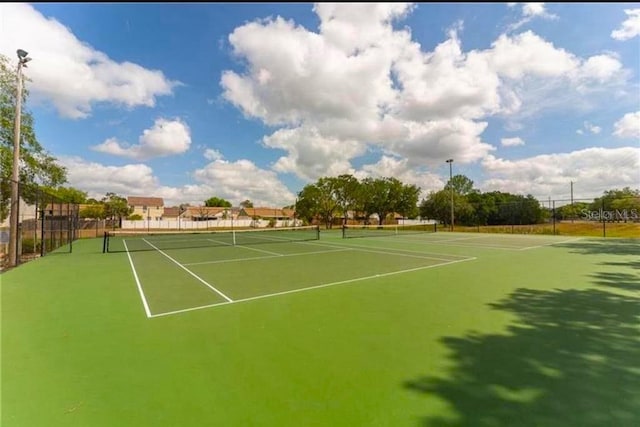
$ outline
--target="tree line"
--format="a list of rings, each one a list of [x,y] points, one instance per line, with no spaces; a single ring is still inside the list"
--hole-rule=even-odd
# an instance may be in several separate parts
[[[605,191],[603,196],[596,198],[590,203],[568,203],[555,209],[550,206],[545,206],[531,194],[521,195],[498,191],[482,192],[474,187],[474,182],[464,175],[453,176],[440,191],[430,191],[418,204],[420,188],[414,185],[406,184],[393,177],[359,179],[346,173],[337,177],[323,177],[299,191],[296,203],[296,216],[309,223],[319,219],[328,229],[338,221],[345,223],[348,218],[368,224],[373,216],[377,216],[378,225],[390,219],[390,215],[397,213],[404,218],[414,219],[418,216],[447,225],[451,224],[451,208],[453,204],[455,224],[468,226],[489,225],[526,225],[543,223],[553,218],[557,220],[576,217],[586,210],[614,209],[640,213],[640,191],[628,188]]]

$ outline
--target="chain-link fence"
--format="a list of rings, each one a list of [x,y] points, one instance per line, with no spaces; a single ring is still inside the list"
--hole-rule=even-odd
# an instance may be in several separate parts
[[[557,199],[539,200],[527,198],[512,202],[497,202],[489,199],[482,202],[468,203],[458,203],[454,206],[455,222],[454,231],[507,233],[518,234],[537,234],[609,237],[633,237],[640,238],[640,197],[603,197],[595,199]],[[439,229],[445,230],[450,229],[449,224],[445,222]]]
[[[73,242],[78,236],[78,204],[68,203],[35,184],[17,183],[18,197],[16,202],[11,199],[11,181],[0,181],[0,193],[3,197],[0,201],[0,268],[5,269],[47,254],[56,250],[67,251],[71,252]],[[14,208],[17,219],[17,226],[14,231],[11,225],[11,212]]]

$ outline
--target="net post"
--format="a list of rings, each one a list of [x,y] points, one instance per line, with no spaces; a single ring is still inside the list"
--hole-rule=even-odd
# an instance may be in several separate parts
[[[103,243],[103,253],[106,253],[108,249],[108,232],[106,231],[104,232]]]
[[[232,240],[233,246],[236,246],[236,231],[234,230],[232,230]]]

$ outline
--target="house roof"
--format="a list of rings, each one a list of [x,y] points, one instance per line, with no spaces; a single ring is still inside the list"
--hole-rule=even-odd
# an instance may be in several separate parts
[[[286,208],[282,209],[282,211],[285,216],[290,218],[294,218],[295,216],[295,210],[293,209],[287,209]]]
[[[200,217],[203,216],[215,216],[226,210],[231,212],[231,208],[217,207],[195,206],[188,206],[185,211],[183,215],[184,216]]]
[[[163,216],[166,217],[178,217],[180,213],[180,208],[178,207],[165,207],[163,212]]]
[[[288,217],[293,216],[288,214],[285,210],[279,208],[259,207],[253,208],[243,208],[243,210],[248,216],[253,217],[271,218]]]
[[[129,206],[164,206],[163,198],[155,197],[149,197],[129,196],[127,199]]]

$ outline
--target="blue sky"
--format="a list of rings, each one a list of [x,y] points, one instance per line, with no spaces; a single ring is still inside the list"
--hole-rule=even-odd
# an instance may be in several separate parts
[[[292,203],[298,190],[322,177],[350,173],[358,177],[393,176],[422,188],[422,196],[442,188],[450,173],[445,160],[453,157],[453,173],[466,175],[483,191],[497,190],[556,199],[568,198],[572,181],[576,198],[599,196],[605,189],[640,186],[640,3],[504,3],[342,4],[320,3],[185,4],[177,3],[139,4],[14,3],[0,5],[0,52],[15,62],[17,48],[25,49],[33,59],[25,71],[30,97],[26,106],[34,115],[39,142],[68,169],[69,184],[99,199],[107,192],[129,195],[163,197],[166,204],[199,203],[215,195],[236,204],[248,198],[256,205],[283,206]]]

